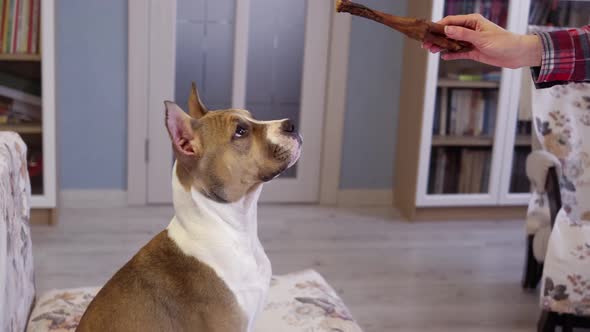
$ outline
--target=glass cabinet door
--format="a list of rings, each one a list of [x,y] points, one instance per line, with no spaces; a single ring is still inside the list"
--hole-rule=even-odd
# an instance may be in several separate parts
[[[590,1],[584,0],[531,0],[529,15],[529,26],[530,30],[543,27],[551,27],[560,29],[567,28],[578,28],[590,24]]]
[[[435,108],[432,131],[432,141],[427,195],[457,194],[475,194],[488,193],[490,189],[491,168],[495,137],[502,73],[502,69],[466,60],[458,61],[440,61],[437,85]],[[445,0],[444,16],[478,12],[498,25],[506,27],[508,16],[509,2],[505,0],[498,1],[484,0],[453,1]]]
[[[306,1],[272,0],[251,0],[250,23],[247,73],[246,106],[257,119],[266,120],[289,118],[297,128],[300,128],[301,93],[303,74],[303,63],[305,43],[305,34],[307,11]],[[297,164],[281,175],[281,178],[295,178],[297,174]]]
[[[301,95],[307,7],[305,1],[269,0],[251,0],[251,5],[249,21],[246,94],[246,107],[259,120],[290,118],[299,129],[300,119]],[[176,64],[176,100],[185,108],[188,101],[190,82],[195,80],[205,104],[211,109],[226,109],[232,106],[236,0],[179,0],[177,4],[177,41]],[[282,174],[282,178],[295,178],[297,174],[297,165]]]
[[[176,78],[175,99],[183,109],[187,107],[191,81],[196,81],[202,99],[210,110],[231,108],[233,84],[234,44],[235,22],[235,0],[178,0],[177,5]]]

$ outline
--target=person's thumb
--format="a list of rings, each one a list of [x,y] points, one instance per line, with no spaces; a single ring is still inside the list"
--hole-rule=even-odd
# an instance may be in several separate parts
[[[457,26],[450,26],[446,25],[445,28],[445,33],[448,37],[456,40],[469,42],[475,45],[478,40],[479,34],[477,31]]]

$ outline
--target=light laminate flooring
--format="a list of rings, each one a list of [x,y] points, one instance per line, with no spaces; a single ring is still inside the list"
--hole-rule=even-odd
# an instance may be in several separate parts
[[[539,311],[537,294],[523,292],[519,286],[524,262],[524,221],[493,221],[431,222],[409,223],[402,221],[393,210],[386,208],[353,209],[292,205],[263,205],[259,210],[260,237],[272,262],[275,275],[311,268],[320,272],[339,293],[366,332],[413,331],[534,331]],[[141,208],[81,209],[61,209],[59,223],[56,227],[33,226],[33,244],[38,292],[50,289],[101,285],[145,243],[168,224],[173,212],[172,207],[145,207]]]

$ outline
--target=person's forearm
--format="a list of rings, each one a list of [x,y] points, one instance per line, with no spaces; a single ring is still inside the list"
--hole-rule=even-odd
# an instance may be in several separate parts
[[[550,32],[541,32],[534,35],[519,35],[506,30],[491,22],[478,14],[462,15],[448,16],[442,19],[439,24],[445,26],[445,34],[452,39],[470,43],[474,47],[466,52],[445,52],[440,56],[445,60],[453,60],[468,59],[494,66],[513,69],[531,66],[537,87],[543,87],[570,82],[590,82],[590,25],[583,28]],[[431,43],[424,43],[423,47],[434,53],[441,53],[441,48]]]

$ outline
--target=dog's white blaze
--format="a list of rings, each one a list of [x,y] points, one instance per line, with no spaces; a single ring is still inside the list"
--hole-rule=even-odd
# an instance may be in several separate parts
[[[289,167],[293,166],[299,159],[301,153],[301,149],[296,147],[298,144],[293,138],[285,136],[281,129],[282,123],[288,119],[275,120],[269,121],[260,121],[250,118],[247,119],[252,122],[252,123],[266,125],[270,128],[267,131],[267,140],[273,144],[283,146],[289,149],[292,153],[290,157],[290,162],[288,166]],[[279,176],[278,174],[275,178]]]
[[[267,134],[267,138],[271,143],[276,144],[280,144],[285,142],[282,138],[283,136],[280,129],[283,122],[288,119],[275,120],[269,121],[260,121],[250,118],[247,119],[254,124],[259,124],[268,126]]]
[[[298,160],[301,154],[301,150],[298,146],[296,140],[291,137],[285,136],[281,128],[282,122],[285,120],[280,120],[276,121],[265,122],[272,125],[267,131],[267,140],[273,144],[282,146],[291,151],[290,162],[288,168],[294,165]]]
[[[176,213],[167,229],[168,235],[179,247],[184,254],[194,257],[201,262],[210,266],[226,284],[235,295],[238,303],[248,318],[248,332],[253,330],[256,316],[263,308],[270,282],[271,274],[271,265],[258,238],[257,229],[257,203],[262,185],[237,202],[226,204],[219,203],[207,198],[199,192],[193,189],[190,194],[183,189],[176,175],[176,164],[173,179],[173,200]]]
[[[277,145],[281,145],[287,140],[281,131],[281,124],[280,122],[275,125],[271,125],[267,131],[267,139],[273,144]]]

